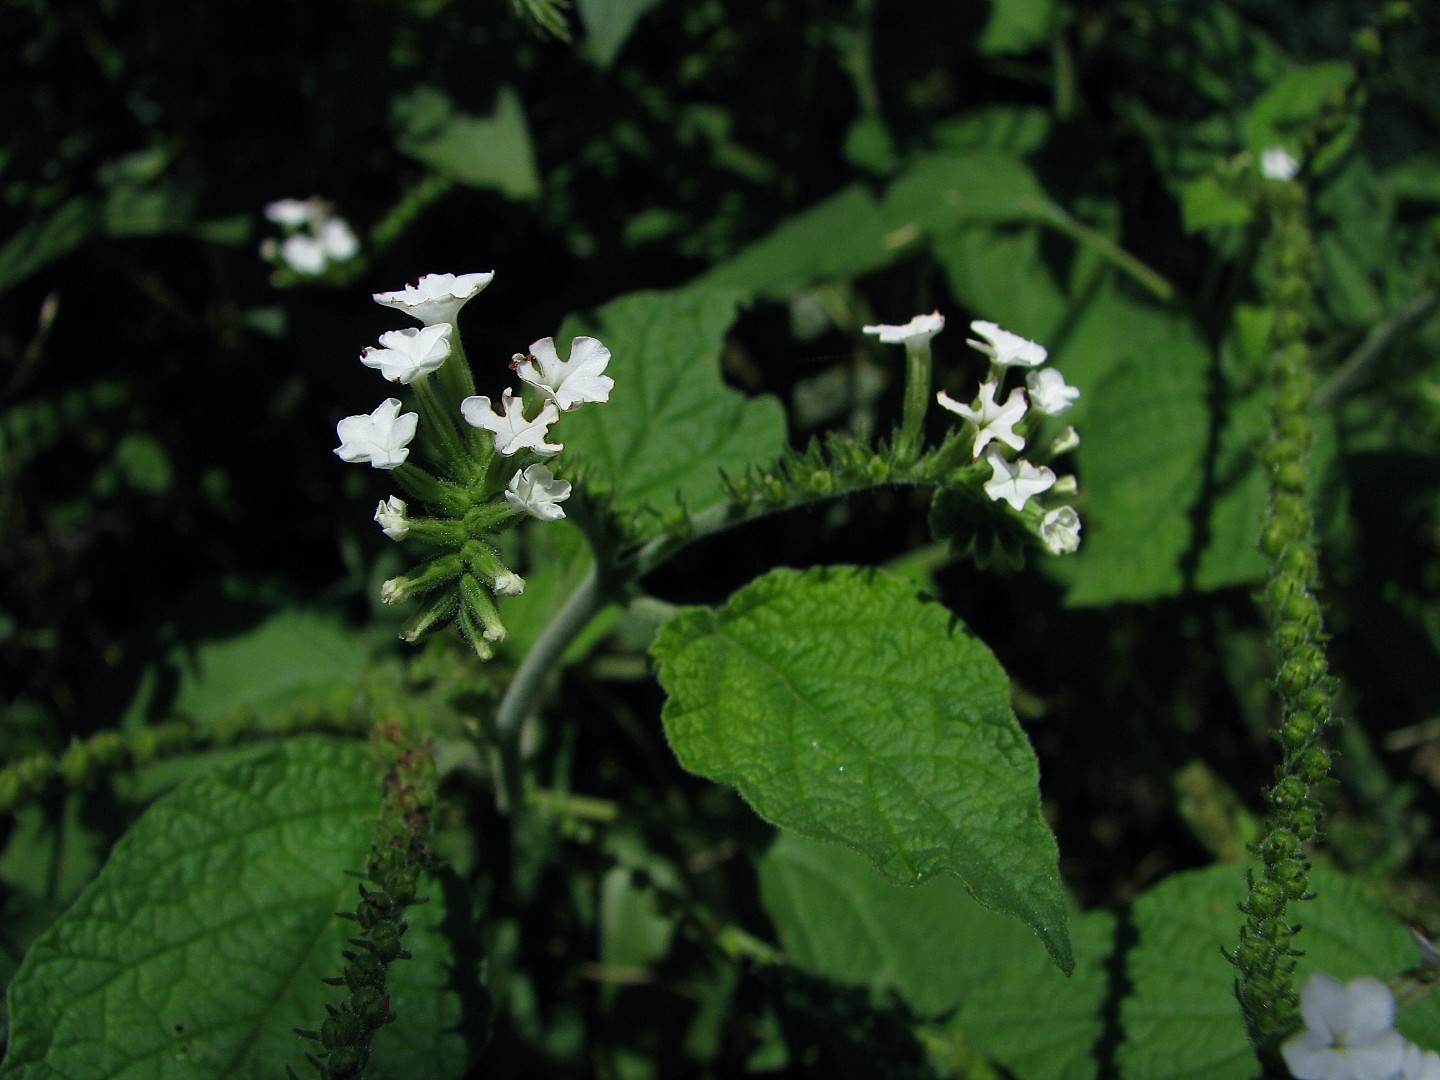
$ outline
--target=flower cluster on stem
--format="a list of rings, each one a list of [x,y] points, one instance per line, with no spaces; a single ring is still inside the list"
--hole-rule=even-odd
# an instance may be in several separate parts
[[[360,244],[349,224],[336,214],[329,203],[317,197],[302,200],[289,198],[270,203],[264,208],[265,218],[282,229],[282,239],[268,238],[261,245],[261,254],[266,260],[304,277],[315,277],[324,273],[330,266],[349,262],[359,253]]]
[[[440,550],[407,573],[384,582],[380,597],[388,604],[423,597],[422,607],[401,635],[409,642],[453,619],[483,659],[506,634],[495,599],[523,593],[525,580],[503,561],[494,536],[527,517],[549,522],[565,517],[564,503],[571,495],[571,483],[557,477],[548,463],[564,449],[549,433],[562,414],[587,403],[607,401],[614,381],[604,374],[611,352],[593,337],[576,337],[567,358],[562,360],[552,338],[539,339],[510,362],[523,385],[504,388],[497,403],[474,392],[476,382],[462,351],[457,321],[463,305],[492,283],[493,273],[427,275],[403,289],[374,295],[375,302],[416,319],[422,326],[388,331],[360,354],[360,361],[411,392],[417,411],[404,412],[400,398],[390,397],[368,415],[347,416],[336,425],[340,444],[334,451],[342,460],[388,471],[410,500],[393,495],[377,504],[374,519],[387,537],[397,542],[417,541]],[[410,461],[411,444],[420,436],[436,466],[431,472]]]

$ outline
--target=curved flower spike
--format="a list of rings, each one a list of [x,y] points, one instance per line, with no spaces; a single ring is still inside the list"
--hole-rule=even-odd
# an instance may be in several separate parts
[[[985,493],[994,501],[1006,500],[1016,512],[1022,510],[1029,498],[1050,489],[1056,482],[1055,473],[1047,467],[1036,467],[1021,458],[1013,463],[1007,461],[999,448],[992,446],[986,451],[986,459],[993,469],[992,479],[984,484]]]
[[[907,324],[899,325],[880,324],[865,326],[861,330],[866,334],[877,336],[881,343],[892,344],[902,344],[908,347],[927,343],[944,328],[945,317],[936,311],[928,315],[923,314],[915,316]]]
[[[556,479],[546,465],[534,464],[513,474],[504,496],[515,510],[525,511],[542,521],[551,521],[566,517],[564,511],[558,504],[570,496],[571,484],[566,481]]]
[[[489,285],[494,276],[493,272],[458,275],[448,274],[433,274],[422,276],[415,285],[407,285],[402,290],[373,294],[373,299],[379,304],[401,311],[428,326],[444,323],[454,323],[462,306]]]
[[[333,452],[344,461],[354,463],[367,462],[377,469],[393,469],[404,462],[409,452],[406,448],[417,432],[418,413],[400,413],[402,405],[398,399],[388,398],[370,414],[349,416],[338,422],[336,430],[342,444]]]
[[[450,355],[452,324],[442,324],[385,332],[378,337],[381,348],[366,347],[359,358],[364,365],[379,370],[386,379],[408,385],[416,379],[437,370]]]
[[[607,402],[615,380],[602,374],[612,355],[609,349],[593,337],[579,336],[572,341],[569,359],[562,361],[558,356],[553,338],[543,338],[529,345],[529,354],[512,363],[521,380],[536,387],[562,411],[568,411],[585,402]]]
[[[977,458],[989,442],[995,440],[1004,443],[1017,452],[1025,448],[1025,438],[1013,431],[1013,426],[1023,418],[1027,409],[1025,392],[1020,388],[1014,388],[1003,405],[996,404],[994,397],[999,383],[993,380],[982,383],[979,393],[981,407],[977,410],[952,399],[943,390],[936,393],[937,402],[944,408],[961,416],[978,427],[972,457]]]
[[[1301,992],[1301,1011],[1306,1027],[1281,1045],[1281,1055],[1296,1080],[1395,1080],[1404,1067],[1407,1043],[1393,1028],[1396,1004],[1389,988],[1375,978],[1361,977],[1344,984],[1325,973],[1314,973]]]
[[[968,344],[989,356],[995,364],[1004,367],[1018,366],[1023,367],[1035,367],[1044,362],[1048,355],[1045,348],[1036,343],[1004,329],[992,322],[977,320],[970,324],[971,329],[986,341],[966,340]]]
[[[511,387],[503,391],[499,412],[494,410],[488,396],[474,396],[466,398],[461,405],[462,416],[471,426],[493,432],[496,451],[504,456],[511,456],[522,449],[528,449],[543,457],[553,456],[563,450],[563,444],[553,444],[546,442],[549,426],[558,420],[559,412],[554,402],[547,402],[538,415],[531,421],[523,416],[523,401],[514,397]]]
[[[1030,392],[1030,400],[1038,412],[1045,415],[1057,415],[1069,409],[1080,396],[1080,390],[1066,383],[1062,374],[1053,368],[1045,368],[1040,370],[1028,372],[1026,376],[1026,382]]]

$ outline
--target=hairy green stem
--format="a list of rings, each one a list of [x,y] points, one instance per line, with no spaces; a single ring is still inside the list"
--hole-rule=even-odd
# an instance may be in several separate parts
[[[1167,279],[1099,231],[1077,220],[1058,207],[1048,203],[1035,207],[1037,220],[1084,246],[1090,247],[1160,300],[1168,303],[1174,298],[1175,288]]]

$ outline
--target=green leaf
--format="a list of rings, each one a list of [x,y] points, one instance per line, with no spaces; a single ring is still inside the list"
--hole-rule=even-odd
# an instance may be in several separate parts
[[[1072,310],[1041,256],[1039,226],[1027,225],[1016,228],[998,228],[991,226],[966,227],[937,237],[934,254],[945,270],[952,294],[963,307],[1035,341],[1048,341]],[[961,370],[971,372],[974,367],[967,363]]]
[[[991,15],[976,45],[977,52],[987,56],[1009,55],[1028,51],[1048,42],[1055,15],[1055,0],[991,0]]]
[[[609,68],[641,17],[661,0],[577,0],[578,11],[584,26],[590,55],[600,69]]]
[[[1330,61],[1290,69],[1277,79],[1253,105],[1245,122],[1246,143],[1255,159],[1267,148],[1279,145],[1294,150],[1320,117],[1328,101],[1347,87],[1355,77],[1354,69],[1346,62]],[[1344,135],[1326,148],[1318,165],[1322,166],[1339,157],[1353,138],[1355,125],[1349,124]]]
[[[1253,214],[1253,208],[1249,199],[1225,186],[1215,174],[1207,174],[1181,183],[1181,209],[1184,228],[1188,234],[1211,228],[1243,226],[1249,222]]]
[[[1120,1073],[1128,1080],[1251,1080],[1258,1066],[1245,1033],[1233,991],[1234,970],[1223,954],[1237,944],[1240,918],[1234,907],[1245,891],[1245,868],[1225,863],[1205,870],[1175,875],[1139,898],[1132,909],[1137,942],[1127,962],[1132,991],[1120,1008],[1125,1040],[1119,1051]],[[1295,946],[1305,951],[1296,978],[1300,987],[1311,972],[1324,971],[1342,980],[1366,974],[1386,979],[1418,961],[1405,929],[1352,879],[1319,865],[1310,873],[1315,900],[1293,905],[1288,915],[1304,926]],[[1432,997],[1403,1015],[1400,1030],[1427,1043],[1440,1028],[1440,1001]]]
[[[955,874],[981,903],[1029,922],[1063,970],[1072,965],[1054,840],[1039,813],[1037,768],[1032,749],[1010,711],[1008,678],[985,646],[967,633],[944,607],[920,600],[912,584],[877,571],[832,567],[803,573],[778,569],[736,593],[722,609],[686,608],[663,628],[651,650],[668,696],[662,715],[668,739],[684,768],[735,787],[763,818],[798,833],[860,849],[892,882],[914,885],[940,873]]]
[[[968,225],[1014,223],[1047,218],[1055,208],[1028,166],[1012,155],[978,148],[964,153],[940,152],[922,157],[887,190],[881,209],[892,230],[927,234]]]
[[[407,96],[397,98],[392,104],[392,120],[396,130],[396,148],[457,182],[473,187],[494,189],[515,200],[537,197],[541,191],[531,140],[518,94],[510,86],[499,89],[494,112],[486,118],[457,112],[447,95],[435,87],[419,86]]]
[[[344,872],[363,863],[379,796],[376,773],[364,746],[306,738],[282,744],[265,760],[210,774],[160,800],[117,844],[103,872],[32,949],[10,989],[11,1044],[0,1075],[6,1078],[196,1077],[273,1078],[287,1062],[304,1067],[294,1026],[316,1028],[336,991],[319,980],[339,973],[345,939],[354,927],[332,914],[354,904],[355,882]],[[459,1076],[465,1067],[463,1040],[442,1030],[459,1017],[442,964],[432,954],[408,972],[395,968],[394,1011],[412,1013],[416,1027],[400,1041],[404,1062],[394,1062],[389,1029],[376,1035],[375,1077]],[[432,936],[440,913],[419,912],[412,951],[444,949]]]
[[[670,510],[679,498],[692,509],[718,502],[724,495],[721,469],[734,476],[777,457],[785,442],[783,407],[772,397],[751,399],[723,385],[718,360],[726,333],[736,314],[735,293],[694,287],[675,293],[635,293],[608,304],[584,323],[568,320],[559,336],[563,349],[578,333],[595,335],[611,349],[613,358],[608,370],[616,384],[607,407],[577,410],[557,430],[567,447],[565,461],[585,469],[586,480],[604,485],[617,508],[634,512]]]
[[[103,225],[103,210],[92,197],[80,196],[65,202],[46,218],[31,223],[22,228],[0,248],[0,292],[10,289],[51,262],[67,254],[101,232]]]
[[[1027,155],[1041,149],[1049,136],[1053,122],[1049,110],[1042,107],[998,104],[985,107],[952,119],[942,120],[932,127],[932,136],[938,145],[957,150],[986,148],[1016,155]]]
[[[593,557],[581,531],[569,521],[563,519],[555,522],[535,523],[524,529],[525,564],[522,571],[527,585],[522,595],[505,598],[501,614],[508,633],[499,649],[519,662],[526,655],[593,566]],[[619,614],[618,606],[610,605],[587,623],[585,628],[565,651],[564,663],[577,663],[611,630]]]

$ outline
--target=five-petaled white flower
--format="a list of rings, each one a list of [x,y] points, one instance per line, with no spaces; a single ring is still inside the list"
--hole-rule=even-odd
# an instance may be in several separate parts
[[[1019,459],[1013,463],[1006,460],[1002,451],[998,447],[992,446],[986,451],[986,458],[992,469],[992,479],[984,483],[984,491],[994,501],[1006,500],[1016,512],[1022,510],[1029,498],[1050,489],[1057,482],[1054,472],[1047,467],[1036,467],[1023,459]]]
[[[1299,173],[1300,163],[1283,147],[1278,145],[1267,148],[1262,152],[1260,167],[1262,174],[1266,179],[1284,181],[1292,180]]]
[[[389,499],[378,503],[374,519],[381,527],[384,534],[392,540],[400,541],[408,534],[410,527],[407,515],[407,503],[392,494]]]
[[[514,397],[512,388],[506,388],[503,392],[499,412],[494,410],[487,395],[467,397],[461,404],[462,417],[471,425],[494,433],[495,450],[504,456],[511,456],[522,449],[528,449],[543,457],[553,456],[563,450],[563,444],[553,444],[546,442],[549,426],[558,420],[559,412],[554,402],[547,402],[535,418],[527,420],[523,414],[523,401]]]
[[[1026,373],[1026,382],[1030,392],[1030,400],[1038,412],[1047,415],[1057,415],[1069,409],[1080,396],[1079,389],[1067,384],[1062,374],[1052,367]]]
[[[913,317],[907,324],[899,325],[881,324],[865,326],[862,329],[865,334],[876,336],[882,344],[902,344],[908,347],[926,344],[944,328],[945,317],[936,311],[928,315],[923,314]]]
[[[431,274],[420,277],[417,283],[395,291],[373,294],[373,299],[382,305],[404,312],[427,326],[443,323],[454,323],[462,306],[491,283],[493,272],[461,274]]]
[[[607,402],[615,381],[602,373],[612,357],[610,350],[595,338],[581,335],[572,341],[569,359],[562,361],[557,354],[553,337],[542,338],[530,345],[528,354],[511,363],[521,380],[536,387],[562,411],[568,411],[585,402]]]
[[[571,486],[567,481],[556,479],[546,465],[534,464],[513,474],[504,496],[515,510],[524,511],[543,521],[552,521],[565,517],[564,511],[558,504],[570,496]]]
[[[380,370],[383,376],[390,381],[407,384],[440,368],[451,352],[450,338],[453,328],[450,323],[384,332],[378,338],[381,348],[366,347],[359,358],[366,366]]]
[[[1281,1055],[1296,1080],[1396,1080],[1405,1066],[1407,1042],[1393,1027],[1396,1006],[1391,990],[1378,980],[1367,976],[1344,983],[1324,973],[1314,973],[1307,982],[1301,994],[1301,1011],[1305,1027],[1281,1045]]]
[[[343,460],[350,463],[368,462],[376,469],[393,469],[404,462],[409,452],[406,448],[417,432],[418,413],[400,413],[402,405],[399,399],[387,398],[371,414],[349,416],[338,422],[336,430],[342,444],[333,451]]]
[[[1075,510],[1067,506],[1063,506],[1046,513],[1040,524],[1040,534],[1043,541],[1051,552],[1058,555],[1072,553],[1077,550],[1080,544],[1081,521]]]
[[[967,343],[990,357],[995,364],[1004,367],[1018,366],[1023,367],[1036,367],[1045,361],[1048,354],[1043,346],[1004,329],[992,322],[977,320],[970,324],[971,329],[983,338],[984,342],[967,339]]]
[[[1025,438],[1013,431],[1013,426],[1023,418],[1027,409],[1025,392],[1020,388],[1013,388],[1004,405],[997,404],[994,399],[999,383],[993,380],[982,384],[979,392],[980,408],[977,410],[952,399],[942,390],[937,393],[937,402],[944,408],[961,416],[978,427],[972,457],[977,458],[989,442],[995,440],[1003,443],[1018,451],[1025,447]]]

